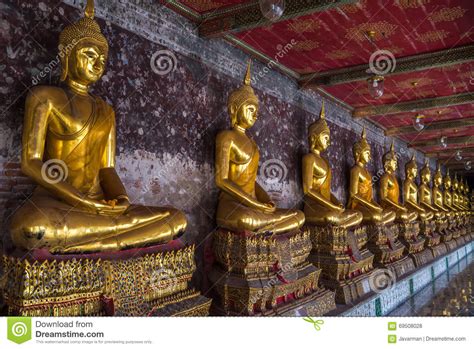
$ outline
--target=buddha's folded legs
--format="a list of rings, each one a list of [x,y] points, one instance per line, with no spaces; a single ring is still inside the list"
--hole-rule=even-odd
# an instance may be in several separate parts
[[[344,212],[340,213],[312,202],[306,201],[304,211],[306,219],[306,223],[317,225],[330,225],[339,226],[343,228],[349,228],[353,226],[359,225],[362,221],[363,217],[359,211],[351,210],[345,210]]]
[[[414,221],[415,221],[418,216],[418,213],[414,211],[408,211],[406,212],[401,210],[397,210],[396,213],[396,221],[404,223],[410,223]]]
[[[274,213],[269,214],[254,210],[237,202],[229,200],[220,200],[217,211],[216,218],[218,226],[239,231],[251,231],[257,233],[262,233],[268,231],[279,233],[297,229],[303,225],[305,221],[305,217],[302,211],[296,210],[277,209]]]
[[[132,205],[123,213],[117,216],[93,214],[71,206],[50,196],[33,195],[31,199],[17,211],[12,219],[10,228],[12,239],[15,245],[26,249],[45,248],[58,252],[69,250],[73,247],[91,243],[99,250],[117,250],[122,248],[165,242],[170,240],[186,227],[186,220],[183,214],[176,209],[164,207],[151,207]]]
[[[361,205],[357,207],[357,210],[361,210],[360,211],[363,215],[363,221],[364,223],[375,224],[383,224],[383,225],[392,223],[396,218],[396,212],[392,210],[384,210],[380,213],[372,211],[366,208]]]

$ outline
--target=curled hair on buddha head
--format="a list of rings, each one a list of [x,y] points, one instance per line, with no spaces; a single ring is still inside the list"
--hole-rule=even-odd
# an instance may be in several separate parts
[[[425,162],[423,167],[420,172],[420,175],[423,176],[428,174],[431,175],[431,170],[429,165],[429,161],[426,157],[425,159]]]
[[[439,162],[437,162],[437,166],[436,171],[434,177],[435,182],[437,179],[441,179],[442,182],[443,176],[442,178],[441,166]]]
[[[88,0],[84,12],[84,17],[76,22],[65,27],[59,37],[59,54],[61,61],[61,81],[67,80],[68,72],[68,58],[71,53],[78,44],[86,42],[90,42],[95,44],[103,50],[103,54],[107,57],[109,48],[107,40],[102,33],[99,25],[94,19],[95,10],[93,0]]]
[[[443,179],[443,183],[446,185],[449,184],[448,188],[449,187],[451,187],[451,179],[449,171],[449,169],[448,167],[446,174]]]
[[[366,150],[370,150],[370,146],[368,143],[366,139],[366,130],[364,125],[361,135],[361,139],[355,143],[354,142],[353,149],[353,155],[356,162],[360,161],[359,160],[360,155]]]
[[[382,162],[385,169],[387,163],[397,158],[397,156],[395,152],[394,143],[393,138],[392,140],[390,150],[383,155],[382,158]]]
[[[406,163],[405,168],[406,171],[409,171],[413,169],[417,169],[416,157],[416,153],[414,152],[410,161]]]
[[[241,87],[235,90],[229,95],[228,102],[228,111],[231,118],[231,123],[233,127],[237,122],[237,113],[240,108],[245,102],[253,104],[258,108],[259,103],[258,98],[255,94],[254,90],[251,86],[251,62],[249,59],[247,66],[247,68],[243,83]],[[234,107],[234,110],[231,108]]]
[[[330,133],[330,131],[325,118],[325,106],[324,101],[322,101],[322,105],[320,113],[320,119],[310,125],[308,129],[308,133],[309,137],[314,134]]]

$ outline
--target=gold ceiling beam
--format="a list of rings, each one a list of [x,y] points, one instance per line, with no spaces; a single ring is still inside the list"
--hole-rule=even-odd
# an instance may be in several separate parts
[[[474,118],[463,118],[461,119],[450,120],[442,121],[434,121],[426,125],[421,131],[417,131],[412,125],[407,126],[395,127],[389,128],[385,130],[385,136],[394,136],[407,134],[418,133],[423,133],[423,134],[431,132],[451,130],[461,130],[466,127],[474,126]]]
[[[221,10],[212,11],[209,15],[204,15],[202,22],[199,27],[199,32],[201,36],[208,37],[222,37],[229,34],[233,34],[247,30],[270,25],[276,22],[271,21],[263,16],[258,1],[253,1],[241,4],[230,7],[226,7]],[[287,20],[293,18],[317,12],[321,12],[344,5],[356,3],[358,0],[292,0],[286,2],[284,13],[277,21]]]
[[[474,145],[474,136],[461,136],[457,137],[448,137],[446,143],[449,145],[455,144],[458,145]],[[440,141],[437,137],[437,139],[435,139],[419,141],[412,142],[408,144],[408,147],[412,148],[413,147],[424,147],[440,145]]]
[[[415,112],[440,107],[447,107],[474,102],[474,91],[461,94],[431,98],[414,100],[392,104],[386,104],[374,106],[370,106],[355,108],[353,112],[353,117],[360,118],[381,115],[387,115],[405,112]]]
[[[386,76],[425,70],[470,62],[474,60],[474,44],[428,53],[410,56],[395,59],[395,67],[394,71],[386,74]],[[300,87],[326,86],[330,86],[352,82],[366,80],[368,77],[367,69],[369,68],[368,63],[356,66],[331,70],[320,73],[316,73],[306,74],[301,77],[300,82]]]

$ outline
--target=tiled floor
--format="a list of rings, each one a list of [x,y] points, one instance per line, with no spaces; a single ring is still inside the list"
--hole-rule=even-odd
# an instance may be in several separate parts
[[[393,316],[474,316],[474,294],[473,290],[474,274],[474,253],[471,253],[461,260],[460,262],[444,273],[410,299],[406,301],[403,305],[397,308],[388,315]]]

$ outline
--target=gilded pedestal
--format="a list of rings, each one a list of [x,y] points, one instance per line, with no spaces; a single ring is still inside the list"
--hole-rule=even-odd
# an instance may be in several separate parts
[[[316,267],[322,269],[321,282],[324,286],[330,289],[335,290],[337,303],[347,304],[355,301],[366,294],[370,292],[369,279],[373,266],[374,256],[367,248],[367,234],[365,228],[358,228],[354,230],[348,230],[344,228],[333,226],[327,226],[305,225],[305,231],[310,233],[312,245],[310,260]]]
[[[399,228],[398,224],[382,225],[376,225],[372,224],[367,226],[368,244],[367,243],[368,249],[375,255],[374,262],[375,267],[379,267],[386,268],[394,272],[398,278],[409,272],[414,270],[415,266],[413,260],[404,253],[406,247],[398,240]]]
[[[436,232],[436,222],[431,220],[432,221],[422,221],[420,226],[422,235],[425,237],[425,247],[432,252],[433,258],[435,259],[440,256],[447,253],[447,249],[445,244],[441,242],[441,235]]]
[[[457,248],[457,243],[455,239],[453,239],[454,232],[455,226],[454,220],[448,217],[442,221],[437,220],[436,225],[436,232],[441,235],[441,242],[445,244],[447,251],[452,251]]]
[[[321,271],[307,261],[311,248],[309,232],[295,231],[277,235],[271,233],[258,235],[248,232],[237,233],[226,229],[220,229],[214,234],[213,247],[215,262],[209,277],[215,294],[214,311],[219,314],[256,316],[283,315],[298,307],[303,307],[309,316],[319,316],[335,309],[334,293],[319,287],[318,282]]]
[[[412,259],[414,263],[416,268],[417,268],[427,263],[433,259],[433,255],[431,251],[425,248],[425,244],[426,238],[420,234],[420,222],[414,222],[410,223],[398,223],[399,235],[399,239],[401,243],[405,246],[405,253],[408,257]]]
[[[34,250],[24,257],[17,251],[2,257],[3,268],[6,272],[5,299],[10,315],[31,316],[85,316],[89,315],[142,316],[204,316],[208,314],[210,301],[190,286],[190,280],[196,268],[194,260],[194,246],[184,246],[177,241],[173,241],[168,244],[122,251],[75,255],[52,255],[44,250]]]

